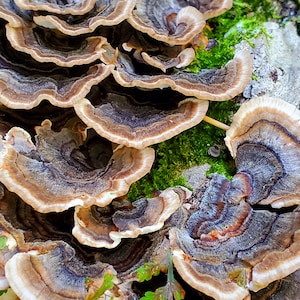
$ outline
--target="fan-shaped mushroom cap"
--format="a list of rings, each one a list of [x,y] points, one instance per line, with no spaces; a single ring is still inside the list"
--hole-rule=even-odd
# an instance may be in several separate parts
[[[230,99],[242,92],[251,79],[252,69],[252,59],[250,55],[246,50],[239,51],[241,52],[236,53],[234,58],[226,64],[226,66],[220,69],[215,69],[203,70],[197,74],[184,71],[175,72],[171,74],[158,74],[154,75],[137,73],[133,65],[129,56],[120,53],[116,63],[117,69],[112,71],[115,80],[121,85],[125,87],[131,87],[135,86],[147,89],[162,88],[169,87],[187,96],[195,97],[199,99],[204,99],[208,100],[221,101]],[[108,55],[109,52],[105,52],[104,56]],[[103,59],[109,61],[108,57]],[[113,55],[110,53],[109,57]]]
[[[237,173],[246,176],[251,192],[247,200],[249,203],[270,204],[274,207],[278,207],[289,206],[300,203],[300,164],[299,160],[300,154],[300,121],[300,112],[292,105],[287,103],[283,100],[265,97],[260,97],[243,104],[235,115],[229,130],[227,131],[225,141],[233,157],[236,158],[237,169]]]
[[[148,199],[143,198],[133,202],[132,206],[128,205],[125,208],[115,211],[105,208],[97,210],[97,207],[83,208],[77,207],[75,211],[75,225],[72,232],[80,243],[93,247],[99,247],[114,248],[120,243],[122,238],[135,238],[139,235],[157,231],[163,227],[165,221],[179,208],[180,204],[190,196],[190,191],[182,187],[170,188],[163,191],[156,197]]]
[[[100,58],[101,54],[104,52],[103,47],[107,42],[105,38],[100,36],[84,37],[85,36],[73,38],[65,35],[57,31],[38,26],[32,22],[28,21],[28,16],[19,13],[12,4],[11,2],[0,0],[0,17],[7,21],[6,28],[6,36],[12,46],[17,50],[28,54],[38,61],[43,62],[52,62],[57,65],[70,67],[76,65],[88,64],[95,61]],[[32,16],[29,16],[30,20]]]
[[[74,249],[67,244],[62,242],[57,242],[57,245],[52,250],[45,253],[19,253],[14,255],[5,265],[5,273],[11,287],[20,298],[25,300],[40,299],[62,299],[85,299],[88,294],[86,280],[88,277],[98,288],[102,285],[104,274],[108,272],[112,275],[116,273],[112,267],[104,263],[99,263],[92,265],[86,265],[81,261],[76,258]]]
[[[165,57],[160,55],[158,56],[152,56],[145,52],[141,52],[140,54],[144,62],[152,66],[160,69],[164,72],[166,72],[166,70],[174,67],[178,68],[182,68],[188,66],[193,60],[195,56],[195,53],[193,48],[185,48],[178,53],[176,57],[172,58],[173,57]]]
[[[20,9],[25,10],[42,11],[46,11],[52,13],[61,14],[65,14],[82,15],[92,10],[95,5],[96,0],[79,1],[62,1],[32,0],[14,0],[14,2]]]
[[[83,16],[69,15],[65,17],[53,15],[43,15],[33,16],[33,21],[40,26],[52,29],[56,29],[65,34],[71,36],[89,33],[94,31],[98,26],[112,26],[120,23],[127,18],[133,9],[135,5],[135,1],[133,0],[130,1],[126,0],[108,0],[104,1],[100,0],[97,0],[94,8],[87,14]]]
[[[145,1],[137,1],[136,8],[132,13],[127,20],[134,28],[147,34],[156,39],[167,43],[171,45],[184,45],[191,41],[195,36],[201,32],[205,25],[205,18],[196,8],[189,6],[182,8],[176,3],[170,0],[164,1]]]
[[[245,299],[249,293],[247,288],[255,291],[266,286],[273,281],[284,277],[298,269],[300,265],[299,250],[300,214],[297,210],[288,212],[276,213],[263,208],[259,209],[252,208],[245,200],[244,191],[237,188],[236,184],[219,175],[214,175],[207,190],[203,193],[201,189],[193,193],[192,197],[201,197],[199,208],[191,214],[185,225],[181,228],[171,228],[170,233],[170,241],[175,267],[182,278],[193,287],[206,294],[216,299]],[[232,198],[240,200],[232,202]]]
[[[116,279],[118,284],[110,294],[118,294],[121,299],[128,299],[128,294],[134,294],[131,288],[132,281],[137,281],[137,276],[136,272],[139,267],[150,261],[160,264],[164,259],[169,248],[169,242],[166,236],[167,230],[163,229],[152,234],[140,236],[134,239],[124,239],[120,245],[113,249],[96,249],[83,246],[75,239],[70,235],[73,224],[73,209],[59,213],[39,213],[26,204],[15,194],[4,188],[4,196],[0,202],[0,234],[12,237],[7,240],[5,248],[0,251],[0,271],[2,261],[4,266],[8,260],[17,253],[28,254],[23,256],[20,260],[27,264],[29,258],[33,256],[34,266],[38,265],[47,267],[43,274],[50,280],[56,269],[51,269],[51,263],[40,265],[41,260],[52,259],[57,263],[56,259],[61,262],[62,266],[57,268],[57,272],[63,269],[67,270],[70,269],[69,275],[78,283],[78,290],[84,290],[88,289],[89,295],[101,286],[101,278],[96,277],[100,282],[96,280],[82,281],[79,275],[94,278],[91,276],[100,274],[103,267],[117,271]],[[22,280],[23,275],[19,272],[21,267],[14,270],[13,281],[17,283]],[[29,292],[32,292],[35,287],[36,281],[29,282],[25,280],[28,285]],[[55,299],[59,296],[55,290],[49,299]],[[59,257],[64,254],[65,262]],[[83,270],[78,272],[76,266]],[[114,207],[120,206],[119,201]],[[57,254],[55,259],[52,255]],[[85,297],[78,297],[79,300]],[[20,259],[18,257],[16,265]],[[75,253],[71,247],[75,249]],[[44,258],[43,254],[47,254]],[[66,245],[67,242],[70,246]]]
[[[174,67],[179,68],[185,67],[191,63],[195,56],[195,50],[189,45],[181,45],[171,46],[163,42],[160,42],[147,35],[135,30],[127,23],[123,23],[115,30],[121,37],[117,44],[113,41],[116,39],[112,39],[112,43],[121,51],[126,52],[131,52],[134,59],[139,63],[152,66],[166,72],[166,70]],[[111,39],[108,35],[108,39],[111,40]]]
[[[158,40],[165,42],[171,45],[184,45],[191,41],[196,35],[200,33],[205,25],[205,20],[207,19],[221,14],[232,7],[232,0],[224,0],[220,1],[216,0],[212,1],[199,0],[189,1],[180,1],[168,0],[164,1],[152,0],[137,0],[136,7],[128,19],[129,23],[138,30],[144,32]]]
[[[59,66],[67,67],[71,67],[75,65],[82,65],[91,63],[100,58],[102,53],[104,52],[103,45],[107,44],[107,40],[103,37],[99,36],[95,36],[84,38],[66,36],[61,33],[59,34],[55,31],[32,25],[28,26],[25,22],[22,27],[13,27],[8,24],[6,26],[6,31],[7,37],[13,48],[21,52],[29,54],[36,60],[40,62],[52,62]]]
[[[191,5],[197,8],[205,17],[205,19],[208,19],[219,15],[232,8],[233,2],[232,0],[220,0],[222,1],[216,0],[210,0],[212,1],[204,0],[191,0],[193,1],[188,1],[190,6]]]
[[[1,170],[0,179],[8,189],[15,192],[26,202],[41,212],[62,211],[76,205],[88,206],[95,204],[101,206],[107,205],[116,197],[126,194],[131,184],[149,172],[154,159],[154,150],[149,148],[139,150],[123,147],[116,148],[111,156],[111,147],[102,142],[103,148],[98,146],[95,150],[100,157],[111,158],[105,161],[103,167],[94,167],[80,149],[84,142],[82,134],[65,128],[58,132],[51,131],[51,121],[45,121],[37,129],[36,146],[31,140],[29,134],[20,128],[11,128],[1,146],[0,159]]]
[[[72,106],[74,102],[85,97],[92,85],[96,84],[100,82],[111,73],[113,66],[101,64],[96,64],[92,66],[75,66],[71,68],[60,68],[53,64],[49,63],[39,63],[34,60],[28,55],[18,52],[11,47],[5,36],[4,28],[0,28],[0,92],[1,90],[0,102],[9,108],[20,109],[30,109],[36,106],[44,99],[48,100],[54,105],[61,107],[68,107]]]
[[[135,88],[125,89],[116,85],[114,81],[109,78],[93,90],[95,92],[88,95],[93,100],[84,99],[77,102],[74,106],[77,115],[90,127],[94,129],[100,135],[115,143],[116,143],[140,149],[164,141],[201,122],[207,112],[208,106],[208,101],[200,101],[194,98],[189,98],[185,99],[182,95],[167,89],[161,90],[145,91]]]

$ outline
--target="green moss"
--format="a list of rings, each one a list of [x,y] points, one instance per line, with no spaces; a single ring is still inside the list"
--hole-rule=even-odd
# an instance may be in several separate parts
[[[202,121],[200,124],[167,141],[154,146],[156,153],[156,159],[150,173],[137,182],[133,184],[128,195],[129,199],[134,200],[140,197],[145,196],[150,197],[154,190],[162,190],[168,187],[178,185],[186,185],[184,178],[181,175],[183,170],[190,167],[207,163],[212,165],[208,173],[221,173],[227,176],[234,175],[234,163],[224,143],[225,131],[217,128]],[[225,102],[219,102],[211,103],[209,111],[207,115],[225,123],[230,124],[230,119],[233,113],[238,109],[233,101],[227,101]],[[213,157],[208,155],[209,148],[215,145],[220,145],[221,149],[221,153],[219,157]]]
[[[150,197],[154,190],[162,190],[168,187],[178,185],[185,185],[185,180],[181,176],[183,170],[193,166],[208,163],[211,167],[208,173],[221,173],[228,177],[234,174],[234,163],[224,143],[225,132],[202,121],[199,125],[167,141],[155,146],[156,154],[156,159],[151,172],[132,186],[128,195],[129,199],[133,200],[145,196]],[[228,62],[234,56],[234,46],[242,40],[249,40],[253,37],[266,32],[263,24],[265,21],[276,18],[276,8],[273,1],[265,0],[234,0],[233,8],[220,16],[207,21],[209,26],[205,32],[209,39],[214,39],[218,44],[210,50],[199,49],[196,53],[196,58],[189,67],[190,71],[197,72],[201,69],[208,68],[219,68]],[[231,123],[231,116],[238,109],[232,100],[227,102],[211,103],[210,108],[207,115],[227,124]],[[219,157],[213,157],[208,155],[208,149],[215,145],[221,146],[221,153]]]
[[[242,0],[234,0],[232,9],[218,17],[208,20],[208,26],[204,33],[210,39],[216,41],[217,45],[208,51],[202,48],[198,49],[196,52],[196,58],[189,67],[189,71],[197,72],[201,69],[210,68],[219,68],[228,62],[234,55],[234,46],[243,40],[250,42],[250,39],[257,36],[262,33],[266,34],[263,23],[269,20],[279,18],[276,14],[276,8],[273,1],[250,0],[246,1]]]

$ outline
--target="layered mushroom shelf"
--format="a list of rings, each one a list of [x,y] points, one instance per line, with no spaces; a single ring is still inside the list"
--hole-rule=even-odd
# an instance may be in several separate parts
[[[187,71],[186,67],[193,61],[207,19],[220,15],[232,7],[232,1],[125,0],[54,1],[38,0],[0,0],[0,135],[0,238],[6,242],[0,251],[0,290],[11,288],[19,299],[139,299],[142,295],[137,289],[138,269],[148,263],[158,266],[162,273],[167,272],[170,257],[182,284],[188,285],[199,294],[219,299],[249,299],[251,291],[257,291],[300,268],[300,219],[298,206],[300,202],[299,124],[300,111],[279,99],[256,98],[241,106],[227,132],[225,142],[236,163],[236,175],[230,180],[216,173],[206,186],[192,191],[182,186],[170,187],[152,196],[131,202],[125,197],[131,185],[149,172],[155,159],[155,150],[150,146],[169,139],[200,123],[206,115],[210,101],[227,101],[241,93],[250,81],[252,73],[252,56],[245,50],[240,50],[223,68],[202,70],[197,74]],[[98,295],[107,275],[112,276],[112,286]]]

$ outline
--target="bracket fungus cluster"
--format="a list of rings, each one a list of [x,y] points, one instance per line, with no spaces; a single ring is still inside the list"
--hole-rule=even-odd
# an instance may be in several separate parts
[[[194,192],[192,197],[196,207],[182,226],[170,229],[170,243],[173,254],[174,265],[182,278],[196,289],[216,299],[248,299],[250,295],[249,290],[256,292],[274,281],[285,277],[300,268],[299,251],[300,218],[299,201],[300,142],[299,137],[300,121],[300,111],[290,104],[278,99],[261,97],[243,104],[234,117],[225,139],[227,145],[236,162],[237,172],[231,181],[218,174],[214,175],[205,193],[200,190]]]
[[[149,261],[163,266],[171,252],[178,275],[196,290],[216,299],[243,299],[272,282],[289,274],[300,267],[298,250],[300,229],[299,208],[299,126],[300,113],[293,107],[276,99],[259,98],[243,105],[227,131],[226,144],[236,161],[237,173],[231,181],[220,175],[214,176],[205,192],[191,192],[183,187],[171,187],[148,198],[139,199],[131,203],[125,197],[130,185],[149,172],[154,160],[154,149],[149,146],[164,141],[201,122],[208,110],[209,102],[229,100],[242,92],[251,79],[252,58],[246,50],[239,51],[223,68],[203,70],[196,74],[183,69],[193,60],[207,20],[231,8],[232,0],[215,1],[147,0],[125,1],[108,0],[68,1],[0,0],[0,131],[2,138],[0,144],[0,236],[7,240],[0,252],[0,289],[11,287],[20,299],[94,299],[108,274],[113,276],[111,289],[97,299],[137,299],[141,296],[133,286],[138,282],[137,269]]]

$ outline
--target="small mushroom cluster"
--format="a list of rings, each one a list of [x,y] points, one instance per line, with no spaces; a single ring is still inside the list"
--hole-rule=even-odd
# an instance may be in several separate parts
[[[196,46],[205,40],[202,33],[207,19],[219,15],[232,7],[232,0],[215,1],[147,0],[126,1],[106,0],[72,1],[0,0],[0,100],[1,104],[0,179],[0,236],[7,240],[0,254],[0,290],[10,286],[20,299],[92,299],[108,274],[114,275],[114,287],[106,295],[119,299],[138,299],[133,285],[137,280],[137,269],[147,262],[163,263],[170,251],[179,276],[195,289],[217,299],[242,299],[272,282],[289,274],[300,267],[297,257],[299,221],[299,184],[299,150],[299,111],[279,100],[260,98],[242,106],[227,133],[226,143],[236,161],[237,173],[231,181],[216,174],[203,196],[182,187],[171,187],[150,198],[142,198],[132,203],[124,198],[131,184],[149,172],[154,160],[154,150],[148,146],[164,141],[201,122],[207,112],[209,101],[222,101],[230,99],[242,92],[251,79],[252,59],[247,51],[240,51],[221,69],[203,70],[196,75],[184,69],[194,58]]]

